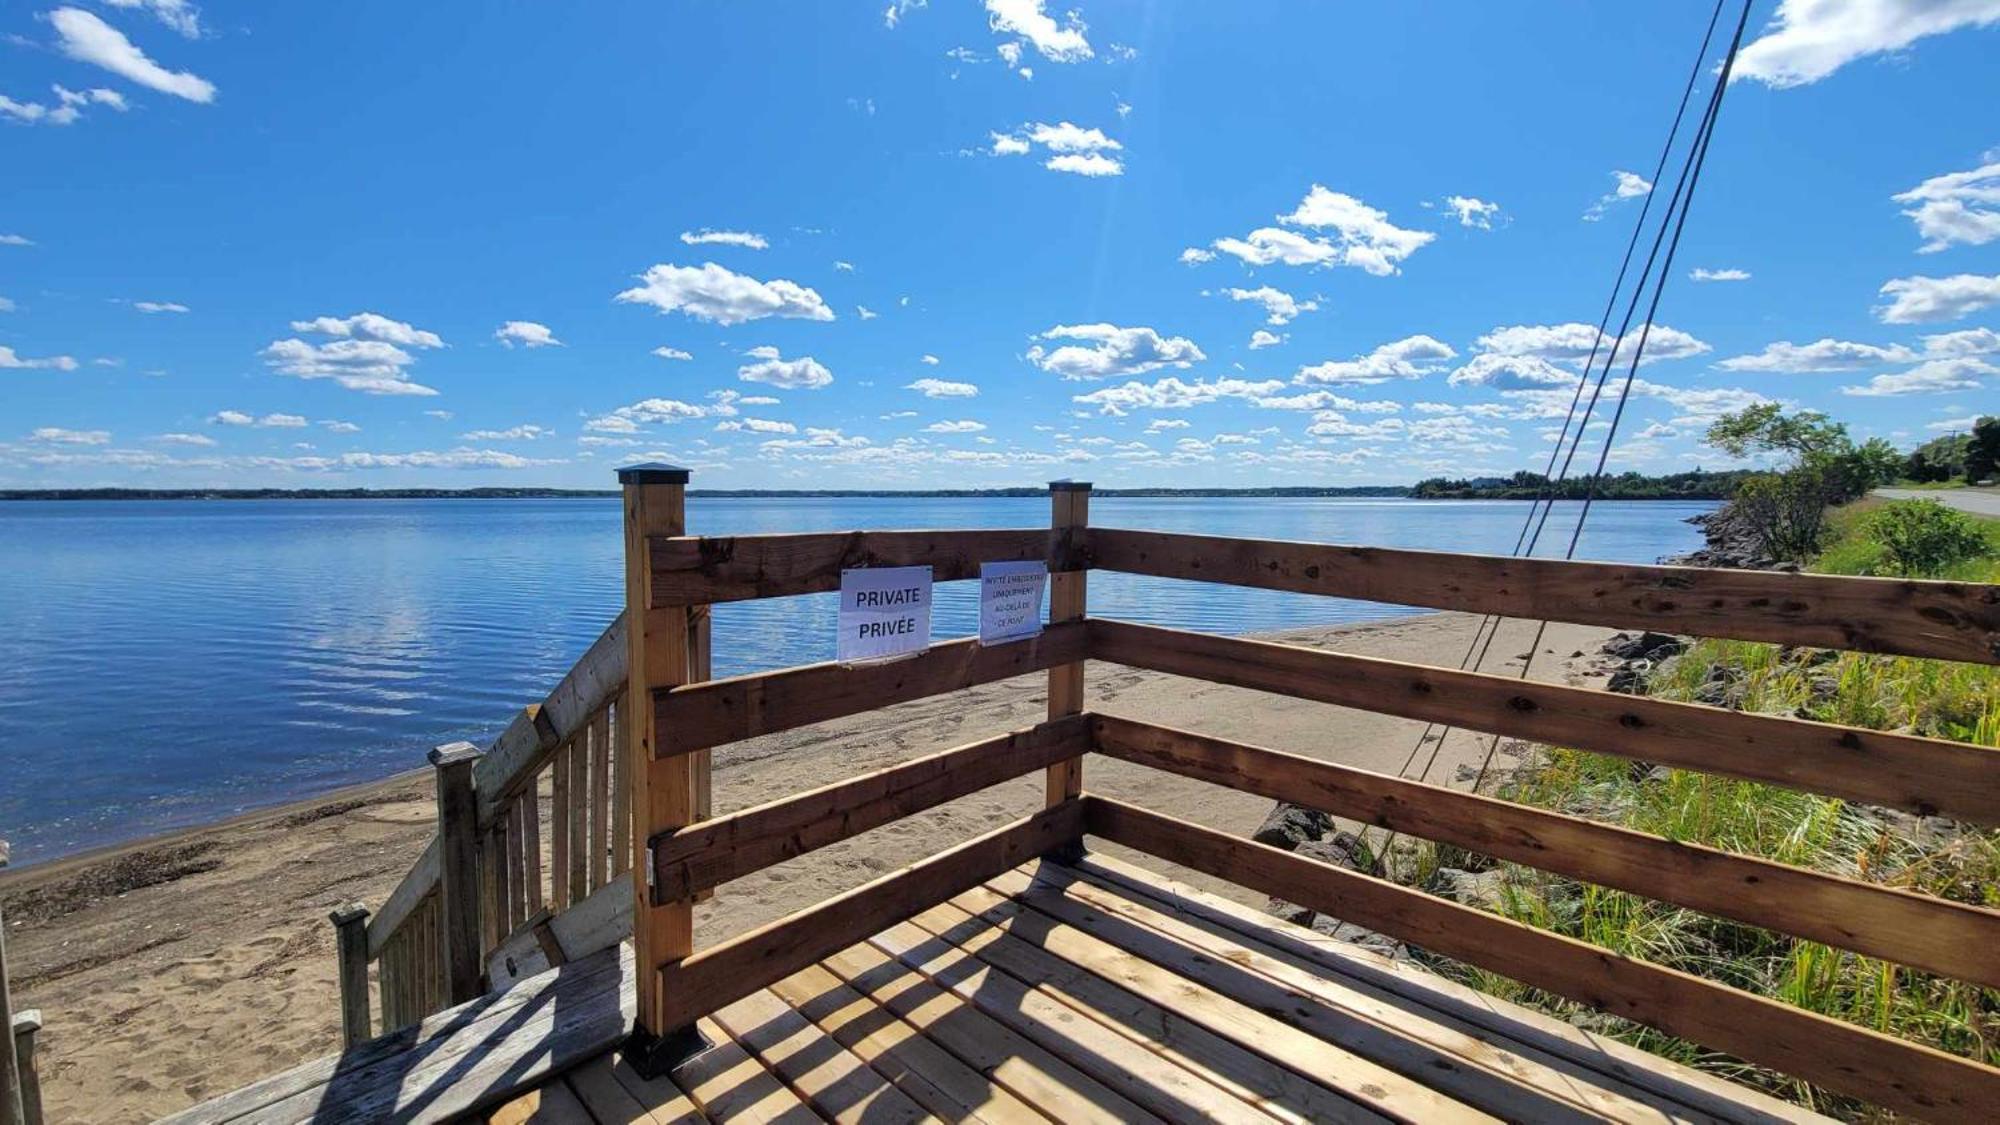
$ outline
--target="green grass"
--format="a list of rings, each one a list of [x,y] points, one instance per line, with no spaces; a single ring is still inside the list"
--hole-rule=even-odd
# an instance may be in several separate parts
[[[1554,748],[1502,785],[1502,797],[1667,837],[1965,902],[2000,908],[2000,831],[1972,831],[1777,787],[1679,770],[1639,771],[1628,759]],[[1658,902],[1505,863],[1506,889],[1496,910],[1514,919],[1962,1056],[2000,1066],[2000,993]],[[1795,649],[1745,642],[1703,640],[1653,673],[1647,693],[1660,698],[1706,702],[1874,729],[1903,729],[1922,735],[2000,747],[2000,668],[1917,659]],[[1451,971],[1483,989],[1545,1009],[1685,1063],[1746,1081],[1821,1111],[1859,1119],[1880,1116],[1860,1103],[1611,1017],[1470,966],[1452,964]],[[1865,501],[1836,513],[1834,542],[1811,570],[1864,575],[1880,565],[1880,549],[1865,539],[1863,517],[1879,501]],[[2000,521],[1986,521],[1992,556],[1956,567],[1951,578],[2000,582]],[[1434,854],[1411,857],[1421,870],[1438,862]]]
[[[1810,569],[1823,574],[1890,576],[1894,572],[1881,545],[1869,537],[1864,526],[1867,516],[1890,502],[1870,497],[1834,510],[1829,519],[1830,532],[1828,543]],[[1974,516],[1973,520],[1985,535],[1988,545],[1987,558],[1969,560],[1946,569],[1935,577],[1948,580],[1978,582],[2000,582],[2000,520]]]

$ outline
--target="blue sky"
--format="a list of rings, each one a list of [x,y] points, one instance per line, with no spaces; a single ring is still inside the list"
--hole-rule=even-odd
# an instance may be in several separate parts
[[[8,5],[0,29],[0,484],[12,486],[609,486],[617,463],[671,459],[711,487],[982,487],[1085,477],[1106,486],[1360,484],[1542,466],[1709,11],[1703,4],[1378,5],[933,0],[929,3],[297,6],[82,0],[75,6]],[[1695,440],[1708,417],[1762,397],[1819,409],[1908,446],[2000,405],[2000,0],[1788,0],[1759,4],[1612,466],[1657,471],[1726,464]]]

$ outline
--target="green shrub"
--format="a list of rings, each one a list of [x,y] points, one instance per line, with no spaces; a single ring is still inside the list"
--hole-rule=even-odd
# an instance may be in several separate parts
[[[1806,463],[1783,472],[1756,474],[1739,483],[1733,502],[1737,514],[1755,534],[1766,557],[1802,563],[1817,553],[1825,537],[1827,508],[1838,501],[1841,489],[1839,479],[1818,463]]]
[[[1881,545],[1891,570],[1906,577],[1935,577],[1958,563],[1983,557],[1990,551],[1986,538],[1975,520],[1933,499],[1892,501],[1866,518],[1865,533]]]

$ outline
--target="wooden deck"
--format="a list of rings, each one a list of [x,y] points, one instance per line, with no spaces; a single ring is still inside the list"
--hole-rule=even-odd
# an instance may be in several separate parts
[[[715,1046],[662,1079],[643,1080],[611,1050],[630,1027],[634,1005],[629,951],[607,951],[334,1057],[271,1078],[172,1119],[184,1123],[490,1120],[611,1124],[715,1121],[1378,1121],[1816,1121],[1797,1108],[1574,1028],[1107,857],[1092,854],[1071,867],[1044,860],[1012,870],[701,1020]]]

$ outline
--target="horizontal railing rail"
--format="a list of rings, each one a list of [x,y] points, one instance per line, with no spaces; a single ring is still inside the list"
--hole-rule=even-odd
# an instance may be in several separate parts
[[[1521,618],[1626,628],[1639,627],[1696,635],[2000,665],[2000,585],[1509,557],[1127,530],[1092,527],[1085,538],[1084,559],[1090,567],[1139,574]]]
[[[1052,572],[1077,569],[1077,540],[1064,530],[1030,529],[871,531],[707,537],[652,537],[649,541],[652,607],[656,608],[746,600],[838,590],[843,569],[930,565],[934,582],[978,578],[981,563],[997,561],[1044,561]]]

